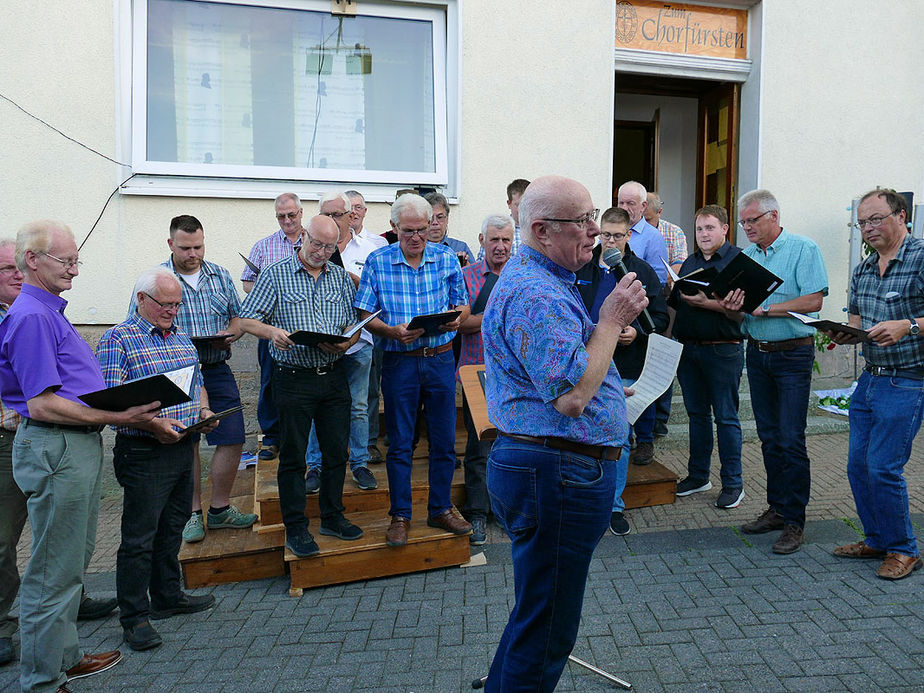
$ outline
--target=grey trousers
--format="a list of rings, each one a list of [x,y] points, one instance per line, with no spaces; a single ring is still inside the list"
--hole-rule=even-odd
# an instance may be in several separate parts
[[[16,550],[27,516],[25,497],[17,485],[13,477],[12,452],[15,432],[0,428],[0,638],[12,638],[18,627],[17,618],[10,615],[10,611],[18,593],[20,584],[20,577],[17,567],[17,555]]]
[[[13,471],[16,482],[25,495],[32,534],[32,554],[23,578],[20,593],[21,668],[20,683],[23,691],[54,691],[66,682],[65,671],[78,663],[84,654],[79,644],[76,622],[81,597],[83,573],[95,546],[100,493],[102,461],[102,443],[100,434],[37,427],[27,421],[20,425],[13,444]]]

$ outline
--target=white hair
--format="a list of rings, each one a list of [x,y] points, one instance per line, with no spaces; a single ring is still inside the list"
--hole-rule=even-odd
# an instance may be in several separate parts
[[[18,268],[23,272],[29,271],[25,261],[26,252],[31,251],[35,253],[47,253],[52,244],[52,235],[58,232],[73,239],[73,234],[70,228],[62,222],[54,220],[37,220],[26,224],[19,229],[16,239],[15,261]]]
[[[417,194],[409,193],[405,193],[399,197],[392,206],[390,220],[397,226],[402,213],[409,209],[411,211],[422,216],[426,216],[428,223],[432,217],[432,206],[427,200]]]
[[[617,196],[622,191],[631,188],[636,190],[638,194],[638,198],[640,203],[647,201],[647,191],[643,185],[636,181],[627,181],[620,186],[617,192]]]
[[[290,192],[286,192],[281,194],[275,198],[274,204],[274,208],[277,209],[283,203],[290,200],[295,202],[297,208],[300,209],[302,208],[302,204],[298,195]]]
[[[162,279],[170,281],[178,287],[181,287],[179,280],[173,272],[162,266],[158,266],[144,272],[137,280],[133,292],[134,297],[139,293],[151,294],[156,292],[157,288],[158,280]]]
[[[484,219],[482,224],[481,233],[486,237],[489,228],[502,229],[509,227],[514,230],[515,224],[513,218],[508,214],[491,214]]]
[[[779,215],[780,209],[778,201],[770,191],[765,189],[757,189],[742,195],[738,202],[738,210],[743,209],[754,203],[758,203],[758,212],[763,213],[770,211],[776,211]]]
[[[352,208],[352,203],[346,193],[339,191],[334,191],[326,193],[319,201],[318,206],[319,213],[325,203],[335,200],[343,200],[345,207],[345,209],[348,213]]]

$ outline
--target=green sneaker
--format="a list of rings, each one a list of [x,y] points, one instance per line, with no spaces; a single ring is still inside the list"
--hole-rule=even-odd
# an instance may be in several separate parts
[[[202,514],[193,512],[184,528],[182,534],[183,541],[190,543],[195,543],[203,540],[205,535],[205,531]]]
[[[240,512],[234,505],[230,505],[228,509],[218,514],[213,514],[210,509],[208,513],[208,529],[235,528],[249,528],[257,521],[258,517],[256,514],[245,514]]]

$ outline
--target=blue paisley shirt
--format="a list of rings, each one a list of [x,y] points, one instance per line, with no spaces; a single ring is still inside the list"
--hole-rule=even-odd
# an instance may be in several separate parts
[[[552,402],[575,386],[587,369],[588,357],[585,346],[595,329],[576,288],[574,273],[556,264],[530,247],[523,245],[518,254],[510,259],[493,290],[484,315],[482,326],[486,368],[486,393],[489,419],[500,432],[537,436],[552,436],[588,444],[619,447],[627,440],[628,428],[625,402],[620,375],[613,364],[599,389],[578,418],[567,417],[555,410]]]

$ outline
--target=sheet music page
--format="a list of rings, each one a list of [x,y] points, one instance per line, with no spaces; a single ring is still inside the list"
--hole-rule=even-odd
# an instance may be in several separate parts
[[[191,396],[191,392],[193,380],[195,374],[196,366],[191,366],[163,373],[167,377],[184,392]]]
[[[644,367],[639,378],[631,387],[636,393],[626,398],[627,416],[630,423],[634,424],[645,409],[668,389],[676,373],[683,347],[680,343],[657,334],[649,335]]]

